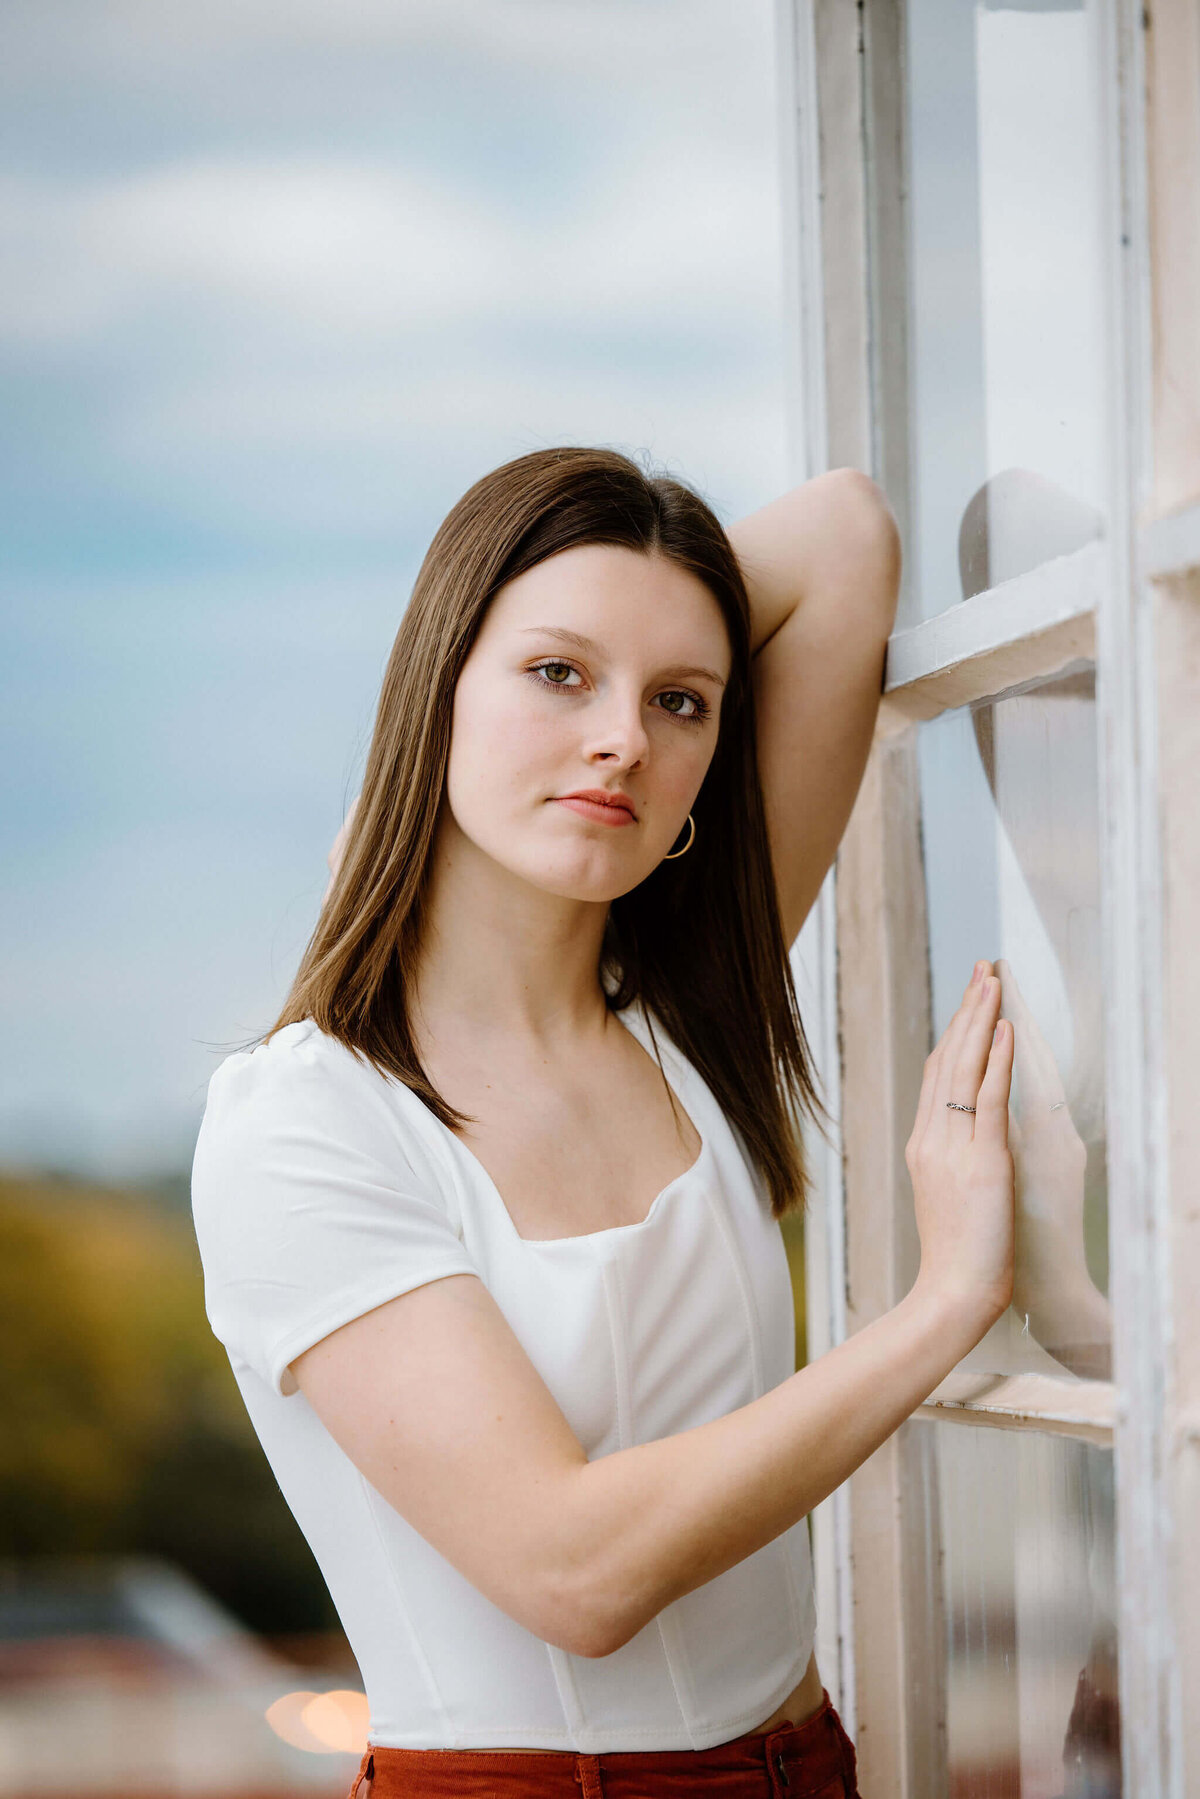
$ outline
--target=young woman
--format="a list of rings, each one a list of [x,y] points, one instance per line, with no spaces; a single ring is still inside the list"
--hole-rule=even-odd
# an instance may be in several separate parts
[[[984,962],[928,1065],[909,1152],[922,1248],[920,1278],[895,1309],[797,1373],[791,1287],[778,1218],[805,1201],[797,1119],[816,1103],[786,955],[837,849],[869,751],[900,572],[897,530],[877,487],[850,468],[823,474],[725,531],[694,492],[611,451],[559,447],[523,456],[479,480],[445,518],[424,561],[387,666],[361,796],[331,855],[332,883],[284,1010],[264,1041],[229,1056],[212,1077],[193,1172],[193,1205],[209,1311],[276,1477],[320,1564],[363,1674],[372,1720],[355,1794],[599,1795],[856,1793],[854,1751],[818,1674],[806,1515],[889,1436],[1004,1311],[1012,1290],[1013,1185],[1006,1130],[1013,1033],[997,1023],[999,985]]]

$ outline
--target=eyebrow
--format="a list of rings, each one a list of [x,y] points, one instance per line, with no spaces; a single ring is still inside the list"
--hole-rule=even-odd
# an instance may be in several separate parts
[[[553,638],[576,648],[584,653],[595,653],[599,647],[594,640],[565,628],[549,626],[522,627],[523,633],[535,633]],[[678,678],[704,677],[722,689],[726,684],[724,678],[714,671],[701,666],[674,665],[661,671],[662,676]]]

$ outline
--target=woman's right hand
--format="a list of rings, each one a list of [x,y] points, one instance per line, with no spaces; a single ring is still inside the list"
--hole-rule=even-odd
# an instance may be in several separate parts
[[[1013,1295],[1015,1206],[1013,1161],[1008,1142],[1008,1107],[1012,1074],[1014,1035],[1011,1023],[998,1021],[1001,993],[990,962],[980,961],[957,1012],[926,1062],[916,1121],[905,1151],[913,1188],[922,1259],[917,1285],[976,1309],[986,1329],[1002,1315]],[[977,1108],[974,1114],[949,1107],[948,1101]]]

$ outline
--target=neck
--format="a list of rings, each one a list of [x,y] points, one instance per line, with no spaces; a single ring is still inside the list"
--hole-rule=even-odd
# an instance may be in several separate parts
[[[413,1018],[420,1034],[437,1040],[459,1038],[468,1031],[476,1041],[500,1038],[545,1051],[604,1028],[607,1014],[598,968],[608,904],[551,894],[525,880],[477,848],[448,816],[439,829],[422,917],[420,953],[412,991]]]

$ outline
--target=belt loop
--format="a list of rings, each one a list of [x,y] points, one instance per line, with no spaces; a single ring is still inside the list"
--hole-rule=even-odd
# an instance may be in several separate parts
[[[764,1744],[772,1790],[775,1794],[791,1787],[791,1782],[787,1771],[782,1743],[783,1732],[791,1727],[785,1724],[782,1728],[769,1734]]]
[[[351,1799],[369,1799],[374,1778],[374,1770],[373,1753],[369,1753],[365,1770],[361,1773],[354,1787]]]
[[[602,1767],[600,1758],[596,1755],[577,1753],[574,1774],[582,1789],[581,1799],[603,1799]]]

